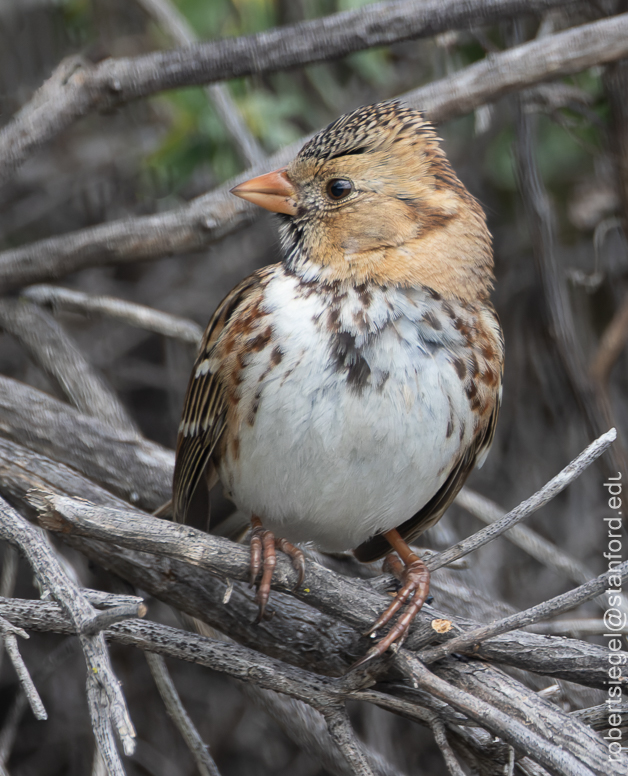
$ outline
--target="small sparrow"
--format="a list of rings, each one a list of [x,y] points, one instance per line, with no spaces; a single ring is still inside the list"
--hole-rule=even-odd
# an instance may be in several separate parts
[[[395,618],[387,634],[358,662],[363,663],[403,638],[429,592],[429,572],[408,544],[439,520],[476,464],[481,466],[492,442],[501,396],[503,341],[499,321],[488,297],[494,280],[491,239],[481,207],[455,175],[433,129],[420,113],[394,101],[359,108],[335,121],[306,144],[289,166],[235,186],[231,193],[279,214],[284,259],[252,274],[227,295],[209,322],[189,383],[178,439],[173,495],[174,519],[184,520],[195,488],[202,482],[211,488],[219,479],[238,508],[251,516],[251,581],[262,575],[257,594],[262,618],[270,592],[277,547],[291,556],[303,582],[304,556],[294,543],[313,542],[321,551],[353,551],[361,562],[385,557],[403,585],[394,600],[369,631],[372,636]]]

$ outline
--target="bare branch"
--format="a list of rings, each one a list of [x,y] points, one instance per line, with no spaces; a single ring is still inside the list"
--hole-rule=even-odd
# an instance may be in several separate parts
[[[138,432],[134,422],[120,403],[116,395],[95,372],[93,368],[50,314],[30,303],[4,298],[0,303],[0,326],[16,338],[48,375],[54,379],[71,402],[80,410],[89,415],[96,416],[114,428]]]
[[[348,718],[346,709],[342,706],[332,709],[328,709],[323,712],[326,719],[330,735],[349,763],[355,776],[376,776],[358,743]]]
[[[442,753],[451,776],[465,776],[464,772],[457,760],[449,742],[447,739],[445,725],[435,715],[430,723],[430,727],[434,735],[435,740]]]
[[[20,295],[38,305],[51,307],[53,311],[60,310],[87,315],[100,315],[116,319],[133,326],[198,346],[202,338],[203,328],[193,321],[113,297],[92,295],[82,292],[49,285],[39,285],[25,288]]]
[[[66,404],[22,383],[0,376],[0,418],[4,438],[9,437],[72,467],[118,494],[126,500],[152,511],[170,498],[174,456],[173,452],[127,431],[115,429],[96,418],[78,412]],[[73,479],[69,473],[67,483]]]
[[[30,492],[28,501],[39,510],[40,518],[47,528],[89,538],[113,542],[121,547],[153,553],[202,568],[219,577],[248,581],[249,561],[247,548],[187,527],[157,520],[138,512],[94,506],[83,501],[41,492]],[[556,640],[551,646],[546,637],[536,637],[532,634],[518,633],[511,641],[505,634],[482,643],[473,654],[531,670],[602,686],[606,676],[606,654],[604,650],[581,642],[565,644],[563,640]],[[273,589],[289,593],[362,631],[370,624],[375,613],[381,611],[385,597],[360,581],[341,577],[309,560],[305,585],[295,590],[296,574],[288,558],[278,557],[273,580]],[[432,625],[434,620],[445,618],[460,630],[467,630],[471,624],[467,621],[438,612],[431,607],[426,607],[419,615],[408,645],[412,648],[420,647],[439,637]],[[215,601],[212,612],[201,612],[200,617],[204,619],[217,615]],[[260,635],[249,634],[252,643],[261,648]],[[577,650],[573,653],[573,663],[567,656],[565,649]],[[189,612],[189,601],[176,604]],[[146,590],[148,582],[143,574],[142,585]],[[288,599],[283,599],[282,609],[287,606]],[[232,600],[229,612],[237,605]],[[216,627],[224,629],[224,624],[216,623]],[[239,640],[245,634],[240,629]],[[590,654],[582,655],[582,648]]]
[[[133,262],[157,258],[167,254],[191,252],[202,248],[251,222],[258,215],[253,206],[228,195],[230,188],[246,179],[288,163],[308,138],[306,137],[273,155],[263,164],[257,165],[213,192],[202,196],[182,207],[156,215],[125,219],[38,241],[26,246],[0,253],[0,290],[4,293],[28,284],[57,278],[88,266]],[[495,54],[453,75],[401,96],[410,105],[425,110],[431,120],[438,122],[462,115],[507,93],[550,79],[577,72],[593,65],[628,55],[628,14],[579,27]],[[442,3],[431,2],[429,6],[421,2],[421,11],[413,15],[417,19],[429,9],[442,9]],[[48,113],[41,113],[40,122],[49,121]],[[9,125],[3,132],[22,132]],[[461,5],[450,0],[451,6],[461,9]],[[0,133],[0,158],[2,158],[2,133]]]
[[[152,675],[168,713],[187,744],[201,776],[220,776],[218,769],[199,733],[184,707],[162,656],[154,653],[146,652],[146,658]]]
[[[17,642],[16,635],[28,639],[29,637],[25,631],[12,625],[12,624],[0,616],[0,633],[4,642],[4,646],[7,652],[15,669],[23,691],[30,705],[34,715],[39,720],[46,720],[48,716],[43,704],[26,666],[20,654]]]
[[[468,554],[494,539],[543,506],[563,490],[610,447],[617,437],[615,429],[610,429],[590,445],[575,459],[535,494],[497,521],[487,526],[463,541],[426,560],[426,564],[431,572]]]
[[[541,563],[558,574],[577,584],[585,583],[595,576],[594,572],[551,542],[545,539],[535,531],[524,525],[515,525],[505,533],[504,537],[536,559]],[[491,524],[503,518],[506,513],[496,503],[464,486],[455,500],[457,504],[486,524]],[[601,596],[596,599],[603,611],[607,609],[607,600]],[[622,607],[628,610],[623,603]]]
[[[575,589],[523,611],[455,637],[444,643],[434,648],[422,650],[418,656],[426,665],[454,652],[464,652],[485,638],[517,629],[565,612],[593,598],[605,590],[611,577],[621,577],[622,583],[628,576],[628,560],[614,569],[610,570],[594,579]]]
[[[10,542],[23,552],[43,587],[48,589],[69,615],[78,633],[87,664],[87,692],[93,726],[104,758],[112,775],[124,773],[117,751],[111,740],[111,728],[113,724],[127,754],[133,753],[135,734],[119,684],[111,668],[103,635],[85,636],[84,629],[90,626],[96,614],[77,586],[64,572],[59,562],[38,531],[27,523],[4,501],[0,499],[0,537]]]
[[[552,622],[539,623],[529,626],[529,631],[537,633],[559,635],[566,635],[576,638],[593,635],[601,635],[608,632],[608,628],[603,619],[579,618],[573,619],[562,619]],[[616,630],[618,635],[628,635],[628,624]]]
[[[396,658],[396,663],[414,686],[423,688],[476,721],[519,751],[523,751],[530,757],[553,773],[563,776],[594,776],[594,772],[577,760],[570,752],[543,738],[520,722],[500,710],[477,698],[458,689],[429,671],[422,662],[403,649]]]
[[[37,147],[89,112],[105,109],[164,90],[225,80],[255,73],[269,72],[343,56],[351,52],[413,38],[425,37],[449,29],[489,23],[521,13],[541,12],[566,3],[556,0],[468,0],[463,5],[456,0],[402,0],[368,5],[361,9],[239,38],[208,42],[166,52],[153,53],[130,59],[108,59],[91,68],[77,57],[66,60],[20,112],[0,134],[0,180],[4,179]]]
[[[10,597],[13,593],[17,578],[18,564],[18,554],[14,547],[8,544],[5,547],[1,571],[0,572],[0,597]],[[0,671],[1,669],[3,660],[2,639],[0,635]]]
[[[227,129],[244,161],[251,165],[262,162],[265,157],[263,150],[255,138],[249,130],[231,96],[227,86],[223,84],[214,84],[205,88],[207,95]],[[137,0],[147,13],[161,26],[178,46],[187,46],[196,43],[198,39],[188,22],[175,5],[169,0]]]

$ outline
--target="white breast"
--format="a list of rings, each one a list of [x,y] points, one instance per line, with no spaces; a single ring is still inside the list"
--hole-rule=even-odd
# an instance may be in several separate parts
[[[264,302],[283,355],[279,364],[269,369],[269,350],[254,354],[247,366],[240,396],[244,406],[257,405],[253,423],[242,421],[240,440],[238,464],[226,456],[221,465],[221,476],[240,509],[258,515],[266,527],[292,542],[311,541],[328,552],[353,549],[374,534],[394,528],[412,516],[436,493],[472,437],[474,421],[464,389],[442,343],[456,344],[459,334],[446,328],[437,332],[419,323],[432,301],[424,295],[388,290],[369,295],[368,304],[352,290],[341,300],[335,323],[367,365],[368,381],[361,388],[347,380],[348,369],[338,365],[338,339],[329,329],[330,300],[317,293],[303,294],[296,278],[281,274],[268,285]]]

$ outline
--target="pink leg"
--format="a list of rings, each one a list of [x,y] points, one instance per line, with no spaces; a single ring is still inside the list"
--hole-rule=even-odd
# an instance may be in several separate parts
[[[285,539],[276,539],[272,532],[263,528],[261,520],[258,516],[253,515],[251,521],[252,529],[250,542],[251,558],[251,587],[255,582],[261,570],[262,575],[257,592],[257,599],[259,606],[259,612],[257,622],[261,621],[264,617],[270,594],[272,578],[276,564],[276,548],[290,556],[294,568],[298,573],[297,587],[303,582],[305,571],[305,562],[303,552]]]
[[[401,588],[394,599],[365,635],[371,635],[390,622],[404,604],[408,604],[406,610],[396,619],[387,635],[374,645],[353,667],[357,667],[384,653],[395,642],[401,644],[405,638],[412,622],[420,610],[429,594],[429,585],[430,577],[428,569],[420,558],[412,551],[394,528],[384,535],[400,558],[401,562],[392,554],[386,557],[385,564],[402,583]]]

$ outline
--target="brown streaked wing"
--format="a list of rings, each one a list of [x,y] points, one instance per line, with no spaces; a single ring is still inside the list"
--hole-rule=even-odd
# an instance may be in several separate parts
[[[455,498],[473,469],[478,458],[492,443],[499,410],[499,401],[497,401],[488,421],[450,473],[446,481],[432,498],[414,515],[396,529],[404,540],[410,543],[439,520]],[[353,553],[362,562],[371,562],[379,559],[389,553],[392,548],[382,534],[373,537],[360,545]]]
[[[217,444],[225,428],[226,412],[226,385],[220,374],[220,368],[214,371],[209,370],[197,377],[197,370],[204,361],[210,359],[219,340],[228,325],[247,303],[274,268],[268,266],[248,277],[237,286],[223,299],[211,319],[206,330],[189,380],[178,437],[173,485],[173,520],[184,522],[194,493],[217,450]]]

